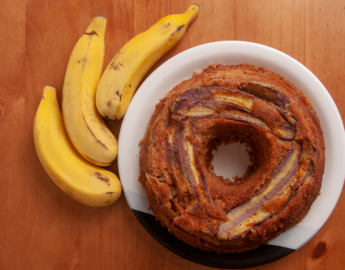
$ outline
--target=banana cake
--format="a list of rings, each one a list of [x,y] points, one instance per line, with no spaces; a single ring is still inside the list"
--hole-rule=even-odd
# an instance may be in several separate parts
[[[325,162],[325,145],[320,122],[309,100],[301,91],[279,74],[248,64],[230,66],[212,65],[200,73],[174,87],[156,106],[141,144],[139,180],[146,190],[149,203],[158,221],[174,235],[188,244],[202,250],[221,253],[240,253],[257,248],[301,221],[307,213],[320,191]],[[212,152],[222,143],[240,142],[247,145],[252,163],[243,176],[236,176],[233,181],[215,174],[212,164]]]

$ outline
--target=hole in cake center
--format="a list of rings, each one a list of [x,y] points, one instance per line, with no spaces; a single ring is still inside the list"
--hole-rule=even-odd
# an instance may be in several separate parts
[[[250,159],[249,155],[247,151],[246,144],[242,143],[234,142],[236,143],[223,144],[217,148],[219,150],[213,150],[212,153],[214,156],[212,163],[213,167],[214,167],[214,171],[217,176],[222,176],[224,180],[228,178],[228,179],[233,182],[235,176],[242,177],[246,172],[248,168],[252,163]]]

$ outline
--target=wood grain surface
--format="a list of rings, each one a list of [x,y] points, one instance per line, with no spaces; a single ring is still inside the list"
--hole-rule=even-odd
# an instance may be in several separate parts
[[[224,40],[240,40],[260,43],[278,49],[298,60],[313,72],[326,87],[334,100],[344,121],[345,113],[345,2],[341,0],[201,0],[186,1],[140,0],[2,0],[0,11],[0,162],[0,269],[209,269],[181,258],[164,248],[149,235],[136,219],[123,196],[114,205],[98,209],[85,206],[68,197],[49,178],[39,161],[34,147],[32,131],[33,119],[40,100],[43,88],[47,84],[54,85],[59,89],[58,94],[60,100],[65,71],[70,54],[76,42],[86,28],[94,14],[101,14],[107,17],[105,65],[114,55],[130,38],[147,29],[160,18],[169,14],[184,12],[191,3],[196,2],[201,6],[200,14],[187,31],[182,41],[155,65],[150,72],[171,57],[191,47],[210,42]],[[254,269],[345,269],[345,234],[341,231],[345,222],[345,195],[343,191],[337,206],[323,228],[304,246],[287,257]],[[106,122],[117,137],[122,122],[108,122]],[[117,173],[116,161],[109,169]]]

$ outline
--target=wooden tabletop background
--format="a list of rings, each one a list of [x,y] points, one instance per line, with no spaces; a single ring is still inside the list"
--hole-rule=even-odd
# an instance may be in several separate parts
[[[189,48],[205,43],[224,40],[240,40],[260,43],[277,49],[295,58],[312,71],[326,87],[337,105],[343,120],[345,115],[345,2],[341,0],[196,0],[189,1],[137,0],[2,0],[0,10],[0,168],[0,269],[209,269],[179,257],[163,247],[147,233],[134,216],[123,195],[114,205],[98,209],[82,205],[66,195],[51,181],[39,161],[35,151],[32,132],[33,119],[40,100],[43,88],[46,84],[55,85],[59,90],[58,95],[60,100],[66,66],[73,47],[86,28],[94,14],[101,14],[107,17],[105,65],[109,62],[116,52],[132,37],[147,29],[165,15],[184,12],[194,1],[201,6],[200,14],[187,31],[182,41],[155,65],[150,72],[171,57]],[[304,246],[283,259],[254,269],[345,269],[345,235],[342,231],[345,220],[345,195],[343,191],[340,199],[329,219],[320,231]],[[117,137],[122,122],[106,122]],[[117,167],[115,163],[109,168],[117,173]]]

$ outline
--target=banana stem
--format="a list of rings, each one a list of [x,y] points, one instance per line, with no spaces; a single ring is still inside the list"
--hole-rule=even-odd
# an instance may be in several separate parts
[[[104,39],[105,34],[106,24],[107,21],[105,16],[101,15],[95,15],[87,28],[85,32],[86,35],[91,35],[95,34],[102,39]]]

